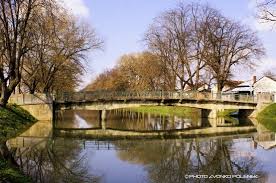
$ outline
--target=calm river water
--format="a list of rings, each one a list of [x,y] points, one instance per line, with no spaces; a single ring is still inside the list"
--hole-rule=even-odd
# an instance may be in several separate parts
[[[275,133],[265,130],[255,133],[232,136],[188,139],[150,140],[109,140],[105,141],[57,137],[53,136],[52,122],[44,121],[39,121],[28,130],[16,138],[9,140],[7,144],[19,165],[25,173],[33,177],[34,182],[90,182],[123,183],[162,182],[166,183],[189,182],[276,182],[276,147]],[[186,130],[190,128],[204,128],[212,126],[213,122],[195,117],[168,116],[152,114],[132,112],[125,110],[108,111],[106,127],[113,129],[148,131],[181,129]],[[61,128],[100,128],[99,111],[72,110],[59,112],[56,127]],[[249,120],[240,120],[234,119],[220,119],[220,125],[230,126],[253,125]],[[244,178],[248,174],[252,178]],[[237,176],[231,180],[229,176]],[[222,179],[221,175],[228,175]],[[197,178],[201,175],[201,179]]]

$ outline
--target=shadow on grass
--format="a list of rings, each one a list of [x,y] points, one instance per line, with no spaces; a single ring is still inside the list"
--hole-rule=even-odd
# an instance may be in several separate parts
[[[275,103],[268,106],[262,111],[258,114],[257,119],[264,127],[271,131],[276,132],[276,104]]]
[[[258,118],[258,122],[259,122],[267,129],[273,132],[276,132],[276,118]]]
[[[12,104],[8,105],[6,107],[2,107],[0,108],[1,110],[5,110],[4,113],[6,113],[5,117],[7,118],[2,118],[0,115],[0,119],[6,119],[11,118],[11,120],[21,120],[25,121],[34,122],[38,120],[34,117],[28,112],[22,108],[18,106],[15,104]]]

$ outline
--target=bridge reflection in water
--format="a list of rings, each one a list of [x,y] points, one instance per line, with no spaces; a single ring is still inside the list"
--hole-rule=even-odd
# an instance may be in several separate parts
[[[264,156],[270,157],[271,153],[265,149],[255,141],[258,137],[253,134],[247,134],[245,135],[235,135],[224,137],[185,139],[163,140],[130,140],[106,141],[49,137],[45,137],[43,143],[33,143],[21,145],[13,142],[18,141],[13,139],[8,142],[11,150],[15,154],[16,160],[21,168],[37,182],[65,182],[69,180],[77,182],[162,182],[167,183],[183,182],[187,181],[184,175],[191,174],[197,175],[199,174],[214,175],[218,174],[233,175],[258,175],[258,179],[241,179],[245,182],[266,182],[273,179],[273,172],[276,168],[272,163],[276,163],[275,158],[270,161],[265,161],[261,158]],[[35,130],[47,124],[43,122],[40,122],[28,131],[17,138],[34,138],[38,135],[43,136],[50,133],[46,133]],[[264,164],[271,169],[263,167]],[[24,137],[27,133],[30,137]],[[221,178],[215,182],[221,182]],[[272,140],[267,137],[265,140]],[[127,175],[123,174],[127,171]]]
[[[188,116],[165,115],[136,112],[129,109],[118,109],[114,110],[106,111],[107,119],[100,117],[102,116],[99,111],[87,110],[62,110],[58,112],[54,129],[55,136],[87,137],[90,138],[173,138],[218,135],[254,132],[257,131],[250,119],[240,119],[228,117],[229,118],[200,118],[200,110],[195,110],[192,116]]]
[[[258,133],[249,133],[242,135],[237,135],[238,131],[233,135],[222,137],[177,139],[129,140],[90,140],[83,138],[75,138],[59,137],[52,133],[52,122],[40,121],[16,138],[9,140],[7,144],[22,170],[33,178],[35,182],[66,182],[70,180],[74,182],[165,182],[188,182],[184,175],[191,174],[209,174],[243,175],[247,174],[258,175],[259,179],[243,179],[243,182],[271,182],[276,171],[274,154],[275,134],[267,131],[256,121],[240,120],[233,118],[203,119],[196,117],[166,116],[145,113],[141,114],[127,110],[119,110],[107,111],[107,117],[104,130],[101,123],[99,111],[72,110],[60,112],[55,128],[62,128],[69,131],[76,128],[86,131],[87,128],[105,131],[112,129],[117,129],[121,131],[132,131],[136,129],[148,133],[155,131],[181,131],[204,130],[209,128],[220,129],[230,129],[248,127],[254,123],[258,130]],[[215,181],[221,182],[222,178]]]
[[[68,136],[75,137],[84,137],[99,138],[104,137],[105,139],[120,138],[133,138],[148,137],[144,135],[149,133],[149,138],[194,137],[201,137],[213,135],[219,135],[238,134],[254,132],[258,129],[258,133],[254,136],[253,140],[266,150],[275,146],[276,146],[276,138],[274,133],[267,130],[255,119],[241,119],[229,117],[224,118],[224,117],[212,119],[204,118],[200,118],[195,114],[200,111],[194,111],[194,115],[189,117],[185,116],[167,115],[144,113],[137,112],[127,109],[120,109],[116,110],[107,111],[108,120],[106,121],[101,119],[99,111],[83,110],[71,110],[59,111],[57,119],[54,126],[52,121],[40,121],[36,123],[26,131],[17,137],[9,140],[9,147],[20,147],[43,146],[47,143],[47,140],[52,138]],[[211,129],[217,132],[211,134],[203,132],[213,131]],[[168,136],[159,135],[163,132],[169,134]],[[179,135],[182,132],[190,132],[186,134],[182,133],[183,136]],[[93,135],[94,131],[96,135]]]

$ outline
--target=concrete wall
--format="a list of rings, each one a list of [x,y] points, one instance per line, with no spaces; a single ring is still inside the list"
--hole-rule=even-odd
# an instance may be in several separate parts
[[[32,105],[29,104],[25,105],[21,105],[19,106],[26,110],[33,116],[37,119],[40,120],[44,120],[49,121],[47,120],[52,120],[53,114],[52,110],[52,106],[49,104],[36,104]]]
[[[10,147],[31,147],[35,146],[36,148],[41,147],[41,148],[45,148],[46,145],[49,138],[51,138],[52,134],[52,122],[50,121],[40,121],[36,123],[26,131],[21,134],[15,138],[7,140]]]
[[[11,96],[9,100],[9,103],[14,103],[18,105],[35,104],[51,104],[52,102],[52,97],[45,94],[15,94]]]
[[[12,95],[9,100],[9,103],[14,103],[26,110],[37,119],[40,120],[52,120],[53,116],[53,112],[52,107],[53,109],[52,101],[51,97],[44,94],[33,94],[35,95],[29,94],[14,94],[16,95]]]

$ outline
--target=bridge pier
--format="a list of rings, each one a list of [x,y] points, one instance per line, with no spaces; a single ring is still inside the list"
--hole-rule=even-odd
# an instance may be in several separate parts
[[[216,118],[220,115],[218,114],[224,111],[224,109],[223,109],[201,109],[201,117],[204,118]]]
[[[99,110],[99,125],[101,129],[105,130],[106,128],[106,110],[105,109],[103,110]]]

